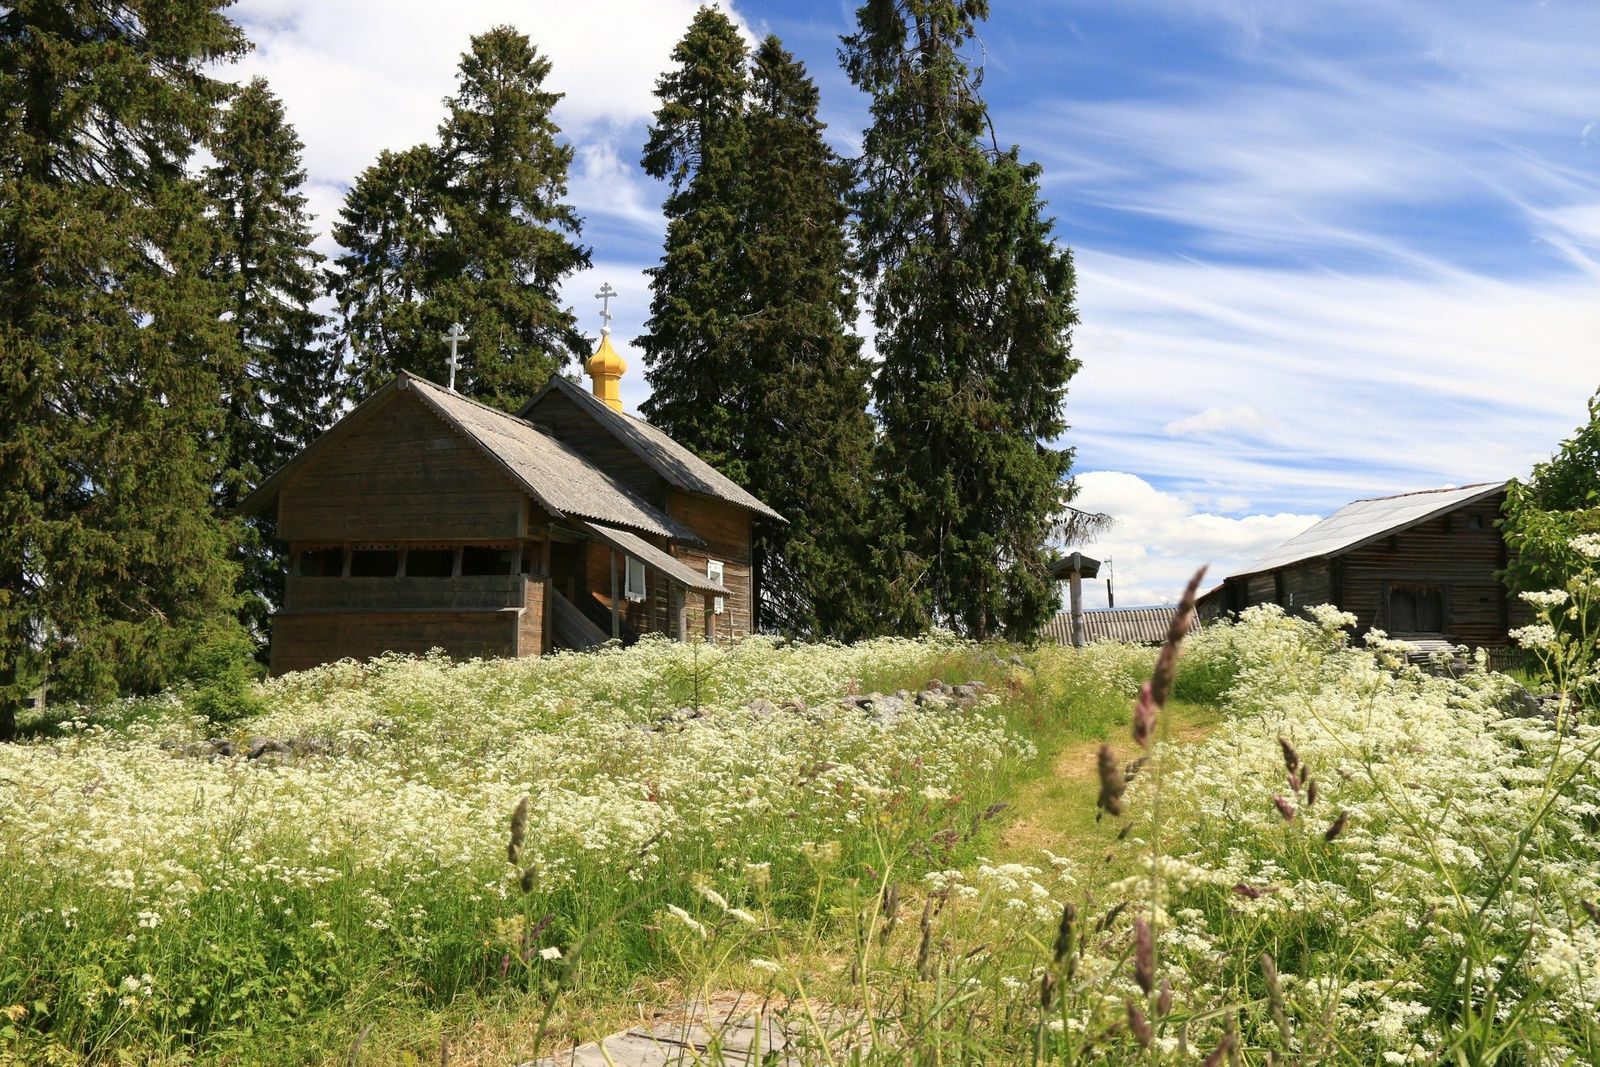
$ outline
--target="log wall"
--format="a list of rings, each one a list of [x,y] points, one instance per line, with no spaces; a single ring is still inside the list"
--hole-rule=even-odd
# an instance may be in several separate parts
[[[1508,629],[1524,624],[1530,616],[1520,602],[1514,602],[1494,574],[1506,566],[1506,548],[1496,524],[1503,501],[1503,493],[1463,507],[1351,551],[1229,581],[1226,597],[1230,609],[1275,602],[1296,613],[1320,603],[1333,603],[1357,616],[1357,633],[1373,628],[1392,630],[1388,610],[1388,591],[1393,584],[1438,585],[1443,593],[1446,637],[1469,645],[1495,648],[1508,645]]]
[[[517,655],[519,647],[519,631],[524,615],[521,608],[468,612],[324,612],[275,615],[271,653],[272,674],[304,669],[345,658],[368,659],[389,652],[421,654],[437,647],[458,658]]]
[[[719,559],[724,565],[723,585],[731,592],[725,599],[725,611],[716,618],[716,634],[719,638],[742,637],[752,632],[752,520],[749,512],[721,501],[673,490],[668,495],[668,514],[687,526],[706,542],[705,546],[673,546],[672,554],[700,574],[706,574],[708,559]],[[689,635],[696,636],[705,634],[705,607],[703,594],[691,592],[687,610]]]
[[[278,536],[286,541],[327,542],[421,540],[511,540],[523,536],[526,517],[525,495],[493,462],[410,395],[402,395],[349,427],[332,447],[297,471],[279,491]]]
[[[1340,556],[1340,606],[1358,616],[1358,628],[1391,629],[1387,603],[1389,586],[1394,583],[1438,584],[1443,590],[1445,633],[1452,639],[1475,646],[1499,647],[1508,644],[1507,632],[1515,613],[1504,586],[1495,579],[1495,572],[1505,566],[1505,544],[1495,524],[1503,497],[1495,496]]]

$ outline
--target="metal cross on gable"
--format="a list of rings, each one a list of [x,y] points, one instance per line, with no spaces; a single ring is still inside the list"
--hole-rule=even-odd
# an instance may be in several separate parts
[[[448,384],[450,391],[454,392],[456,375],[459,366],[458,357],[458,343],[470,339],[459,322],[452,324],[448,332],[440,338],[450,343],[450,356],[448,362],[449,377]]]
[[[605,335],[610,333],[610,322],[613,316],[609,311],[609,300],[619,295],[609,282],[604,282],[601,287],[600,291],[595,294],[595,298],[602,301],[601,317],[603,322],[602,331]]]

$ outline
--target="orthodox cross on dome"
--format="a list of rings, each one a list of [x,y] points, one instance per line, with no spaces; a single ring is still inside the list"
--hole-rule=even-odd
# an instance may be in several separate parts
[[[442,340],[448,341],[450,345],[450,356],[448,362],[449,375],[448,384],[450,391],[454,392],[456,375],[459,366],[458,357],[458,343],[470,339],[459,322],[452,324],[448,332],[441,336]]]
[[[602,301],[601,317],[603,322],[602,333],[608,335],[610,331],[610,322],[613,317],[609,310],[609,300],[619,295],[609,282],[604,282],[601,287],[600,291],[595,294],[595,298]]]

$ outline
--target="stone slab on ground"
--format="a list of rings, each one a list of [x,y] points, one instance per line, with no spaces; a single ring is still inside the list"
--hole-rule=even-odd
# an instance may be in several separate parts
[[[686,1067],[691,1064],[724,1067],[793,1067],[827,1057],[807,1056],[808,1052],[820,1053],[825,1039],[829,1042],[862,1043],[848,1032],[835,1035],[837,1012],[817,1009],[809,1015],[802,1004],[747,995],[729,994],[689,1003],[640,1025],[572,1049],[523,1064],[518,1067]]]

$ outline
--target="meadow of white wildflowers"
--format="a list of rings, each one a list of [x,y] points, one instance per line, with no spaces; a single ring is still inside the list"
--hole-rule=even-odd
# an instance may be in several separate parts
[[[923,879],[938,921],[867,963],[877,1004],[917,1037],[919,1061],[961,1062],[1506,1063],[1600,1063],[1600,779],[1600,725],[1565,699],[1534,708],[1514,681],[1475,664],[1437,677],[1407,663],[1403,648],[1379,635],[1352,647],[1344,631],[1355,619],[1326,607],[1301,620],[1266,606],[1190,640],[1191,663],[1204,676],[1227,664],[1229,717],[1199,744],[1155,746],[1121,797],[1125,832],[1101,854],[937,872]],[[1592,572],[1561,597],[1529,598],[1539,611],[1569,610],[1574,598],[1600,592]],[[1123,741],[1118,767],[1141,752]]]
[[[985,805],[984,783],[1032,750],[979,707],[914,707],[886,718],[832,703],[847,690],[923,682],[937,670],[977,659],[972,647],[933,637],[838,646],[780,646],[758,638],[721,650],[656,641],[591,655],[459,664],[433,659],[335,665],[262,684],[263,715],[231,728],[235,755],[216,755],[212,727],[188,715],[179,696],[110,710],[108,727],[88,713],[57,738],[0,747],[0,934],[0,1033],[25,1062],[109,1058],[120,1049],[225,1049],[243,1033],[302,1026],[321,1009],[356,997],[376,1006],[408,996],[430,1004],[486,988],[543,989],[581,950],[586,982],[624,981],[662,950],[651,916],[701,901],[692,883],[766,869],[764,905],[776,913],[813,890],[808,850],[823,848],[854,865],[878,856],[873,817],[889,804],[924,837]],[[508,819],[525,797],[519,842],[508,858]],[[754,697],[795,707],[748,706]]]
[[[1347,615],[1320,608],[1304,619],[1263,607],[1188,639],[1172,691],[1179,700],[1222,703],[1224,719],[1202,739],[1141,748],[1121,730],[1154,653],[1124,646],[1033,650],[1025,667],[949,638],[792,647],[758,639],[719,649],[657,642],[588,656],[459,664],[433,659],[339,665],[263,684],[262,713],[229,731],[240,751],[255,737],[285,744],[257,759],[219,754],[180,697],[88,713],[61,736],[0,748],[0,932],[0,1061],[299,1062],[344,1054],[363,1018],[469,1005],[468,1020],[507,1002],[556,1008],[583,991],[621,997],[642,974],[684,991],[741,988],[800,1005],[816,1030],[820,999],[861,1062],[1600,1063],[1600,725],[1569,698],[1541,704],[1481,662],[1425,673],[1381,635],[1353,644]],[[991,832],[1000,804],[1064,742],[1110,732],[1117,752],[1101,764],[1118,793],[1106,820],[1063,856],[1021,854]],[[1544,621],[1520,633],[1560,678],[1592,681],[1596,650],[1585,623],[1600,591],[1593,567],[1560,590],[1528,598]],[[992,685],[979,704],[873,714],[836,703],[838,694],[981,675]]]

